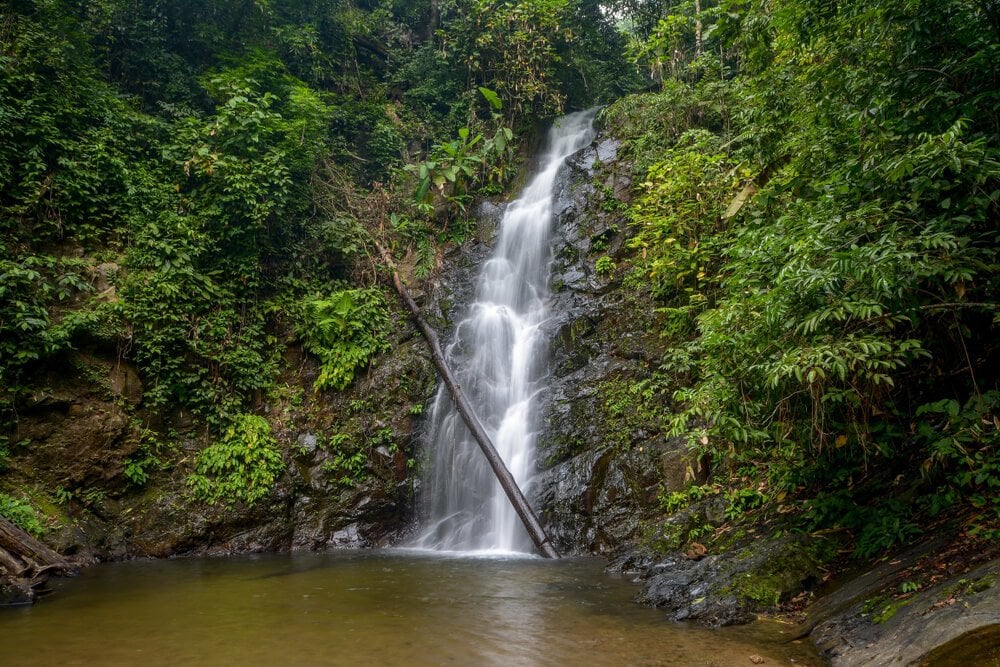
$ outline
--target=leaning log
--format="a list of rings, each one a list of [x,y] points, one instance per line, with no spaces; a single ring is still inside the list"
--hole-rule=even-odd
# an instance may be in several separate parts
[[[505,493],[525,527],[534,544],[545,558],[560,558],[558,553],[517,483],[494,446],[490,437],[478,418],[447,363],[436,332],[424,319],[418,306],[406,288],[390,255],[381,245],[377,245],[378,250],[391,272],[393,284],[401,299],[429,345],[433,362],[439,372],[458,411],[482,451]]]

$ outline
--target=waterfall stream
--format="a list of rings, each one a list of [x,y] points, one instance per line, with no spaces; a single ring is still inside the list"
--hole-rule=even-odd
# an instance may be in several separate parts
[[[479,272],[475,299],[466,318],[459,323],[445,356],[509,470],[529,499],[534,467],[536,420],[535,402],[545,370],[546,344],[540,327],[547,317],[548,284],[550,276],[553,191],[558,171],[566,158],[593,141],[593,110],[566,115],[550,129],[540,169],[516,200],[509,204],[501,221],[496,248]],[[424,532],[417,538],[416,547],[440,550],[518,552],[531,551],[531,541],[444,388],[440,386],[432,409],[428,442],[430,457],[422,491],[426,512]]]

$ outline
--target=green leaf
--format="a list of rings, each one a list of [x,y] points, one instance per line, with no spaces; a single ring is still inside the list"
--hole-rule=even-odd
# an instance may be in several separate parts
[[[502,101],[496,92],[486,87],[478,87],[479,91],[495,111],[500,111],[502,108]]]

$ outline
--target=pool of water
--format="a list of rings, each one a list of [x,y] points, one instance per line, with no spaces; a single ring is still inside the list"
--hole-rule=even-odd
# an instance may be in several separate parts
[[[670,623],[661,612],[634,604],[635,586],[625,579],[605,575],[602,561],[591,559],[546,560],[486,555],[476,557],[389,551],[345,551],[319,554],[275,554],[237,557],[139,561],[95,566],[74,579],[58,581],[53,594],[32,607],[0,609],[0,665],[720,665],[752,665],[750,655],[765,657],[765,664],[822,664],[806,642],[788,642],[779,625],[759,624],[750,627],[713,630]]]

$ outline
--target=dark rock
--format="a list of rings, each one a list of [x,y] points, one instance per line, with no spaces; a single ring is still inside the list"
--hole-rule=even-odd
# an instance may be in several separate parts
[[[316,451],[317,445],[317,436],[313,433],[300,433],[296,439],[297,444],[304,450],[311,453]]]
[[[648,569],[641,596],[642,601],[668,611],[674,620],[692,620],[714,626],[747,623],[755,619],[757,611],[772,607],[810,586],[811,582],[818,581],[819,570],[807,537],[784,537],[775,539],[754,539],[724,552],[697,558],[681,555],[668,557]]]
[[[18,578],[9,578],[4,576],[0,576],[0,607],[5,606],[11,606],[28,605],[34,603],[36,599],[35,591],[32,588],[29,581]]]
[[[357,524],[350,524],[333,533],[327,543],[328,546],[337,547],[352,547],[367,546],[360,537]]]
[[[642,520],[664,485],[683,484],[686,449],[680,441],[664,437],[658,426],[626,407],[609,407],[609,402],[621,397],[626,402],[633,400],[628,388],[648,374],[648,364],[662,344],[658,339],[655,309],[636,289],[619,290],[620,284],[596,272],[597,259],[621,251],[629,229],[619,206],[601,206],[597,182],[629,171],[629,166],[615,162],[619,145],[614,139],[600,138],[594,144],[571,156],[557,178],[553,207],[555,230],[553,248],[551,316],[546,325],[550,342],[550,372],[540,410],[543,427],[538,438],[539,463],[543,470],[535,486],[542,518],[558,547],[566,553],[611,553],[639,538]]]

